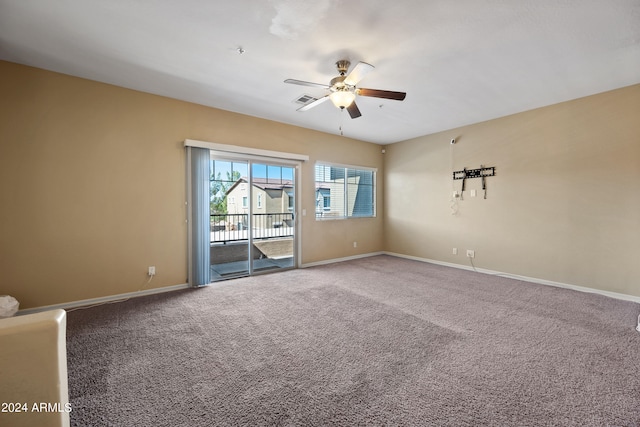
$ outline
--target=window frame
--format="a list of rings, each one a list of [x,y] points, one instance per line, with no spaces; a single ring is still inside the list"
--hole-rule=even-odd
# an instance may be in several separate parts
[[[318,166],[340,169],[344,169],[343,188],[344,200],[341,215],[335,215],[323,216],[327,213],[326,204],[327,195],[323,196],[323,205],[319,213],[317,203],[316,206],[315,219],[320,221],[331,220],[340,220],[366,218],[377,218],[377,168],[370,167],[336,163],[323,161],[316,161],[313,168],[314,174],[314,187],[315,197],[318,197],[318,185],[329,181],[317,181],[317,170]],[[372,172],[371,195],[371,215],[349,215],[349,193],[348,186],[354,184],[349,182],[349,170],[360,172]],[[329,204],[329,210],[331,207],[331,200]]]

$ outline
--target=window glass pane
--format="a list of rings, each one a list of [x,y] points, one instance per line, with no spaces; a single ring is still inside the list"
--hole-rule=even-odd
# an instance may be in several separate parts
[[[227,161],[221,161],[217,160],[213,161],[213,165],[211,169],[212,173],[212,179],[215,179],[219,181],[229,181],[228,177],[230,176],[231,172],[231,162]]]
[[[232,166],[234,177],[242,177],[246,178],[248,175],[248,164],[246,163],[239,163],[233,162]],[[234,181],[235,183],[235,178]]]
[[[359,180],[358,171],[354,169],[347,169],[347,182],[350,184],[357,184]]]
[[[346,216],[345,207],[345,194],[344,179],[334,182],[330,183],[329,193],[330,199],[330,208],[328,212],[329,216],[340,217]]]
[[[341,180],[343,181],[345,177],[345,169],[343,168],[330,167],[330,170],[331,180]]]
[[[373,185],[374,179],[373,181],[374,172],[372,171],[359,171],[360,175],[360,184],[373,186]]]
[[[242,163],[229,161],[211,159],[210,162],[211,173],[210,178],[210,209],[212,213],[221,214],[227,214],[229,208],[227,198],[227,191],[230,190],[239,179],[247,176],[248,167],[246,163]]]
[[[316,164],[315,170],[316,184],[316,218],[370,217],[375,216],[375,171],[332,166],[320,164]]]
[[[286,181],[293,181],[293,168],[287,167],[283,167],[282,170],[282,179]]]
[[[267,182],[272,183],[281,183],[282,179],[282,167],[269,165],[267,168]]]
[[[266,166],[267,165],[254,163],[252,167],[252,172],[253,178],[266,179],[267,175],[267,170]]]
[[[351,211],[349,216],[374,216],[373,205],[373,186],[366,183],[367,181],[371,182],[371,177],[374,172],[366,171],[359,171],[359,175],[355,177],[357,184],[348,184],[349,190],[348,194],[349,200],[349,204]]]

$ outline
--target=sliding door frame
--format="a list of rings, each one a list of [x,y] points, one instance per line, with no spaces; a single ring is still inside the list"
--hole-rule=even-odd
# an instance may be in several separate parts
[[[305,155],[244,147],[188,139],[184,141],[185,147],[195,147],[209,149],[210,158],[214,157],[221,160],[240,161],[246,161],[248,165],[249,190],[253,183],[252,164],[257,162],[281,166],[289,166],[294,168],[294,205],[293,209],[294,219],[293,254],[294,261],[293,266],[282,269],[299,268],[301,257],[301,225],[299,212],[301,196],[301,186],[300,181],[302,163],[309,160],[309,156]],[[248,275],[255,275],[264,274],[274,271],[254,272],[253,268],[252,225],[252,215],[249,215],[248,264]],[[192,228],[189,219],[189,241],[192,237]],[[249,212],[251,212],[253,201],[249,196]],[[193,254],[189,251],[188,256],[190,265]],[[190,203],[188,203],[187,211],[191,209]]]

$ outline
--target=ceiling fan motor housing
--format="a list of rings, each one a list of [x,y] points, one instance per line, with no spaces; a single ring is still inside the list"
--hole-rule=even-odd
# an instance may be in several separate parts
[[[349,69],[351,63],[347,60],[338,60],[336,64],[337,69],[340,75],[334,78],[330,82],[330,88],[329,88],[331,92],[350,92],[355,93],[355,85],[351,85],[343,82],[348,78],[346,74]]]
[[[346,84],[345,85],[344,81],[347,77],[342,75],[332,79],[330,82],[330,91],[345,90],[342,88],[346,88],[350,86]]]
[[[341,76],[344,76],[348,70],[350,66],[350,61],[346,60],[340,60],[336,62],[336,66],[338,71]]]

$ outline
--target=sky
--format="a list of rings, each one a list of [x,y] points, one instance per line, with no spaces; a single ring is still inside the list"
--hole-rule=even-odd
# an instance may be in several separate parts
[[[266,178],[270,182],[279,183],[283,180],[293,181],[294,167],[270,165],[259,163],[252,163],[252,178]],[[226,181],[228,176],[231,176],[231,171],[237,171],[240,176],[246,178],[248,175],[248,163],[222,160],[212,160],[211,169],[212,175],[217,178],[219,173],[222,180]]]

